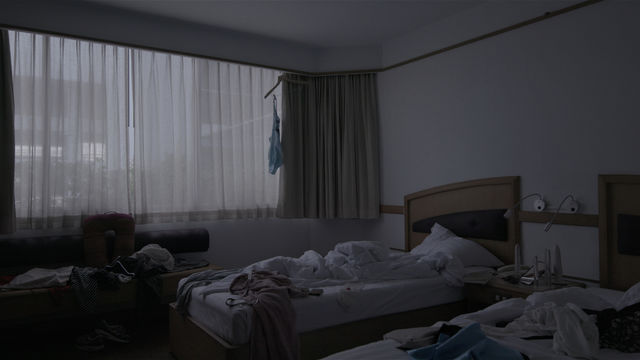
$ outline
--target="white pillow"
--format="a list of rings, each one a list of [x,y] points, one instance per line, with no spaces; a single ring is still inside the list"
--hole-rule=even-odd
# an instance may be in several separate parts
[[[452,237],[456,236],[453,232],[442,226],[437,223],[434,223],[428,236],[426,236],[422,243],[410,251],[410,253],[418,255],[427,253],[435,243],[446,239]]]
[[[458,258],[465,267],[470,266],[478,266],[497,267],[505,264],[482,246],[470,240],[456,236],[452,232],[436,223],[432,228],[431,234],[418,246],[411,251],[412,254],[427,255],[435,254],[437,252],[442,252]],[[430,238],[432,234],[434,237]]]
[[[485,248],[473,241],[456,236],[448,238],[435,244],[430,253],[441,252],[457,257],[465,267],[470,266],[477,266],[498,267],[505,264],[501,261]]]
[[[640,281],[627,290],[622,297],[618,302],[615,307],[617,311],[619,311],[629,306],[640,302]]]
[[[562,307],[568,303],[573,303],[582,309],[586,309],[598,311],[613,307],[612,305],[600,297],[590,292],[583,288],[577,287],[568,287],[547,291],[535,292],[525,299],[533,306],[539,306],[548,302],[552,302]]]

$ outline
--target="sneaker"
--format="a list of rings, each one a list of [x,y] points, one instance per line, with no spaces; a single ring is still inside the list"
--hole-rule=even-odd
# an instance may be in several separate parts
[[[104,342],[102,336],[94,331],[77,337],[75,341],[75,345],[77,349],[85,351],[91,351],[89,352],[98,351],[104,349]]]
[[[95,330],[96,333],[100,335],[104,338],[115,342],[124,343],[130,343],[130,336],[127,332],[125,327],[120,325],[110,324],[103,320],[98,323],[98,325]]]

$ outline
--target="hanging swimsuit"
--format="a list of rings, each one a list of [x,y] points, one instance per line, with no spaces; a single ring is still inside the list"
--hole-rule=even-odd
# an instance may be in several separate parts
[[[280,140],[280,130],[279,132],[280,119],[277,113],[277,99],[275,95],[273,97],[273,124],[271,137],[269,138],[270,142],[270,146],[268,155],[269,165],[269,172],[274,175],[282,164],[282,152]]]

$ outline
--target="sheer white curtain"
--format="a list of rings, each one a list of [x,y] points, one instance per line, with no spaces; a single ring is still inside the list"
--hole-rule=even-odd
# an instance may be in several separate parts
[[[225,218],[274,216],[278,197],[278,177],[268,173],[267,151],[273,113],[271,98],[266,100],[262,97],[277,82],[277,71],[204,59],[143,50],[133,50],[132,69],[134,136],[134,161],[133,166],[135,190],[134,213],[138,222],[203,220]]]
[[[127,170],[127,53],[125,48],[86,41],[14,31],[10,31],[15,105],[15,181],[16,215],[19,228],[44,228],[68,226],[79,226],[81,215],[112,211],[129,212]]]

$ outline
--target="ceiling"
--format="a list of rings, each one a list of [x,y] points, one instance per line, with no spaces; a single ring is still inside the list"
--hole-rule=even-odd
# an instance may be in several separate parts
[[[438,21],[478,5],[486,0],[297,0],[281,0],[275,1],[261,0],[84,0],[130,11],[140,12],[162,17],[220,28],[323,48],[348,47],[362,47],[378,45],[385,41]]]

